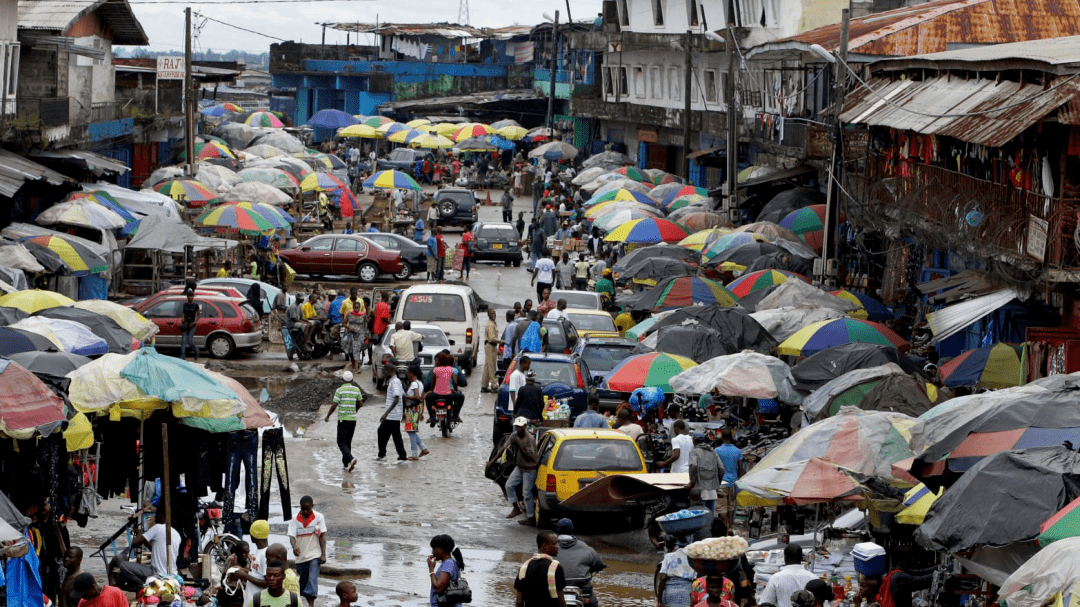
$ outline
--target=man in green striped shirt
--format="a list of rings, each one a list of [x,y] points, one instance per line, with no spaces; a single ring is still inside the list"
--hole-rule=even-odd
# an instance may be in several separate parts
[[[351,451],[351,446],[356,426],[356,416],[358,408],[363,406],[363,394],[358,386],[352,383],[353,374],[347,370],[342,373],[343,384],[335,391],[332,404],[326,416],[327,423],[336,408],[338,412],[337,437],[337,444],[342,454],[343,465],[351,472],[354,468],[357,462]]]

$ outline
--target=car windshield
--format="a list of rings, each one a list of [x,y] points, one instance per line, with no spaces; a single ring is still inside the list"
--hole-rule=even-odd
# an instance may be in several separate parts
[[[555,470],[568,471],[631,471],[640,470],[643,466],[640,454],[632,442],[625,440],[597,439],[575,439],[566,441],[559,447],[553,467]]]
[[[570,312],[569,317],[570,322],[580,331],[582,330],[593,331],[605,331],[616,332],[617,328],[612,317],[608,315],[574,314]]]
[[[550,296],[557,301],[559,299],[566,299],[568,308],[598,309],[597,295],[585,292],[559,291]]]
[[[572,387],[576,385],[572,363],[565,361],[543,361],[533,360],[530,368],[535,374],[537,383],[543,386],[554,383],[562,383]]]
[[[606,372],[610,371],[620,362],[632,353],[634,346],[627,345],[619,346],[612,346],[589,346],[585,347],[582,353],[582,357],[586,362],[591,371],[598,372]]]
[[[403,149],[399,149],[392,152],[391,156],[391,160],[397,161],[406,160],[412,160],[414,156],[412,150]]]
[[[562,325],[557,322],[543,322],[542,327],[547,331],[547,339],[549,348],[555,350],[560,350],[566,347],[567,343],[567,337],[564,331]]]
[[[450,346],[449,342],[442,330],[434,328],[427,328],[423,327],[419,328],[414,327],[412,330],[422,335],[422,342],[424,347],[434,347],[438,348]],[[387,345],[391,343],[391,338],[395,330],[389,329],[383,339],[383,344]]]
[[[515,228],[508,226],[485,226],[479,231],[478,238],[517,240],[517,233]]]
[[[466,322],[464,299],[461,295],[425,293],[413,293],[406,298],[402,315],[402,320],[419,321],[428,322],[435,321]]]

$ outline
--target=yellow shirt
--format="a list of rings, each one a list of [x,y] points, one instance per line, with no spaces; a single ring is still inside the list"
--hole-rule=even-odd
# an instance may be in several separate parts
[[[223,267],[221,268],[220,268],[216,274],[217,279],[218,278],[227,278],[228,276],[228,271]]]
[[[302,316],[306,320],[317,316],[316,312],[313,305],[309,302],[305,302],[301,307]]]
[[[615,323],[620,332],[624,332],[634,326],[634,322],[631,315],[624,311],[615,318]]]
[[[298,575],[295,570],[291,568],[287,568],[285,572],[285,578],[283,584],[284,589],[296,593],[298,596],[300,593],[300,587]]]
[[[353,311],[353,301],[347,297],[342,303],[339,309],[340,312],[343,317],[347,314]],[[359,306],[359,314],[366,314],[366,309],[363,300],[358,298],[355,303]]]

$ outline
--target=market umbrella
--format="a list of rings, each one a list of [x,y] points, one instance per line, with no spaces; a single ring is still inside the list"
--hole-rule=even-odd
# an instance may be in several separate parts
[[[495,132],[495,129],[486,124],[478,123],[471,123],[461,126],[454,134],[453,139],[458,142],[472,138],[480,138]]]
[[[635,167],[628,166],[624,166],[613,171],[614,173],[619,174],[633,180],[645,183],[653,183],[651,178],[642,170]]]
[[[230,204],[225,204],[211,208],[195,219],[195,223],[202,226],[224,230],[236,230],[244,234],[250,234],[257,235],[275,229],[275,225],[253,209],[249,209]]]
[[[407,125],[397,122],[388,122],[376,127],[376,131],[383,137],[386,138],[399,132],[412,130]]]
[[[541,126],[542,127],[536,127],[528,131],[528,133],[522,138],[526,141],[535,143],[537,142],[546,141],[552,137],[557,132],[550,128]]]
[[[28,317],[29,314],[17,308],[12,307],[0,306],[0,326],[7,326]]]
[[[695,251],[700,252],[706,248],[712,243],[724,236],[731,233],[731,229],[721,228],[713,228],[696,231],[677,243],[678,245]]]
[[[820,251],[823,245],[825,224],[825,217],[826,209],[825,205],[813,205],[792,211],[778,222],[779,226],[790,230],[797,235],[810,247],[816,251]]]
[[[682,356],[693,360],[699,364],[715,357],[733,353],[725,347],[723,335],[710,327],[694,323],[684,326],[667,326],[660,329],[641,340],[639,346],[635,349],[635,353],[642,353],[654,351]]]
[[[260,134],[259,130],[241,123],[228,121],[220,124],[216,126],[213,132],[226,142],[232,149],[242,149],[246,147]]]
[[[882,366],[851,371],[834,379],[812,392],[802,403],[801,412],[805,424],[836,414],[843,406],[853,406],[864,410],[891,411],[915,417],[926,412],[933,406],[927,394],[926,384],[905,373],[899,366],[888,363]]]
[[[544,158],[548,160],[569,160],[575,158],[579,152],[574,146],[560,141],[553,141],[542,145],[529,152],[529,158]]]
[[[226,205],[235,205],[255,212],[271,223],[277,229],[283,229],[287,230],[291,228],[290,224],[295,223],[295,218],[282,209],[265,203],[255,203],[244,201],[231,201],[222,203]]]
[[[354,138],[377,139],[382,138],[382,134],[377,131],[376,128],[366,124],[356,124],[340,129],[337,133],[337,137],[348,138]]]
[[[406,125],[412,128],[417,128],[424,127],[428,126],[432,124],[430,120],[421,118],[422,119],[416,119],[406,122]]]
[[[658,199],[665,205],[678,198],[690,196],[699,196],[703,198],[709,198],[709,193],[707,189],[695,186],[685,185],[679,185],[678,187],[661,185],[656,189],[666,188],[656,195],[661,197]]]
[[[877,321],[892,320],[895,316],[892,311],[888,309],[885,305],[868,295],[847,290],[836,290],[831,292],[832,295],[848,300],[857,306],[856,310],[850,314],[855,318]]]
[[[808,280],[800,280],[790,279],[772,287],[767,294],[756,301],[755,310],[760,311],[771,309],[802,307],[806,308],[831,309],[847,314],[856,307],[847,300],[834,296],[818,287],[811,285]],[[766,270],[762,272],[780,272],[775,270]],[[766,291],[758,290],[755,295]]]
[[[139,218],[130,212],[127,208],[122,205],[110,194],[102,190],[93,190],[91,191],[84,191],[74,192],[65,197],[64,202],[77,202],[86,201],[98,204],[121,217],[125,224],[120,229],[120,235],[127,237],[134,232],[138,224]]]
[[[214,105],[201,109],[200,114],[208,116],[222,116],[228,113],[240,113],[244,111],[242,108],[232,103],[224,103]]]
[[[131,333],[122,327],[114,320],[99,313],[71,306],[55,307],[39,311],[35,315],[53,319],[57,319],[77,322],[84,326],[97,336],[105,341],[109,352],[120,353],[126,353],[132,351],[133,345],[133,337]]]
[[[915,525],[921,524],[925,519],[926,514],[934,502],[942,495],[944,488],[940,488],[936,493],[922,483],[919,483],[905,493],[903,504],[904,509],[896,514],[896,521],[902,524]]]
[[[359,121],[351,115],[339,110],[333,109],[324,109],[317,112],[308,119],[307,124],[317,127],[331,129],[335,129],[342,128],[358,124]]]
[[[8,327],[0,327],[0,356],[8,356],[19,353],[52,350],[58,350],[57,346],[50,340],[38,334]]]
[[[816,458],[786,463],[767,468],[758,466],[738,480],[738,505],[754,507],[784,505],[803,505],[839,501],[865,501],[873,497],[874,491],[863,483],[866,477],[853,470],[844,467],[822,458]]]
[[[662,217],[663,213],[658,210],[650,210],[638,208],[627,209],[623,208],[615,208],[627,203],[612,203],[617,205],[608,208],[591,219],[593,226],[604,231],[609,231],[627,222],[639,219],[654,218]]]
[[[792,368],[792,374],[799,389],[806,390],[816,390],[834,379],[854,370],[870,368],[892,363],[898,366],[907,374],[915,373],[920,369],[910,358],[890,345],[854,342],[838,345],[818,352],[802,360]]]
[[[652,281],[653,284],[662,279],[684,275],[688,276],[697,274],[697,267],[689,265],[679,260],[662,257],[658,258],[646,258],[620,272],[619,280],[633,280],[639,282]]]
[[[1056,607],[1076,607],[1080,598],[1080,559],[1075,558],[1080,550],[1080,538],[1070,537],[1054,543],[1039,551],[1012,572],[1001,584],[998,594],[1001,598],[998,604],[1004,607],[1041,607],[1045,605]]]
[[[109,349],[107,342],[102,338],[93,333],[88,327],[79,322],[35,315],[12,325],[9,328],[38,333],[54,342],[61,351],[87,356],[97,356],[108,353]]]
[[[675,223],[659,218],[644,218],[630,221],[620,225],[612,230],[603,239],[608,242],[639,243],[656,243],[663,242],[672,243],[680,241],[688,235],[685,229]]]
[[[410,176],[402,172],[395,170],[383,170],[375,173],[366,179],[363,183],[363,188],[400,189],[406,189],[416,191],[422,191],[421,186]]]
[[[268,184],[257,182],[244,182],[233,187],[221,195],[219,199],[234,201],[243,201],[265,203],[277,206],[286,205],[292,202],[292,198],[285,192]]]
[[[759,221],[736,227],[735,232],[741,232],[756,233],[765,236],[771,240],[776,241],[781,239],[806,245],[801,238],[789,229],[782,227],[775,223],[766,221]]]
[[[179,404],[184,416],[227,417],[243,413],[244,405],[236,393],[221,384],[200,367],[177,358],[161,355],[151,347],[131,353],[128,364],[120,371],[120,376],[134,384],[144,394],[167,402]],[[174,415],[178,412],[174,406]]]
[[[17,363],[9,360],[0,360],[0,432],[12,438],[23,440],[30,439],[40,427],[56,428],[66,420],[64,402],[48,386],[26,369]]]
[[[692,206],[702,206],[711,199],[707,197],[694,194],[692,195],[679,196],[663,203],[662,205],[665,210],[670,213],[680,209]]]
[[[469,137],[459,141],[454,147],[464,151],[494,151],[499,149],[499,146],[495,144],[484,135],[479,137]]]
[[[661,169],[645,169],[644,172],[649,176],[652,183],[657,185],[672,184],[684,184],[685,182],[684,178],[667,172]]]
[[[589,209],[602,203],[611,201],[622,202],[635,202],[647,205],[659,209],[659,203],[649,195],[645,193],[619,188],[603,192],[599,194],[595,194],[584,203],[584,208]]]
[[[452,138],[455,133],[464,125],[446,122],[442,122],[428,128],[429,130],[447,138]]]
[[[642,387],[659,387],[666,393],[674,393],[669,383],[670,378],[689,368],[698,365],[693,360],[683,357],[662,353],[649,353],[630,356],[623,360],[611,370],[604,384],[605,389],[621,392],[629,392]]]
[[[454,142],[446,137],[438,134],[422,134],[421,136],[414,139],[410,142],[410,146],[425,149],[449,149],[454,146]]]
[[[791,212],[797,209],[817,204],[824,204],[826,200],[824,194],[811,188],[799,187],[776,194],[768,203],[763,206],[755,221],[760,222],[771,222],[776,223]]]
[[[797,406],[803,398],[795,389],[788,365],[777,358],[756,352],[746,351],[718,356],[686,370],[670,379],[670,385],[675,392],[694,394],[706,394],[716,390],[723,395],[762,399],[775,399]]]
[[[403,144],[410,144],[415,140],[427,134],[419,130],[409,128],[407,129],[399,130],[386,137],[387,141]]]
[[[702,256],[706,261],[726,250],[738,246],[755,242],[769,242],[768,238],[762,235],[747,233],[732,232],[717,239],[711,243],[701,251]]]
[[[242,122],[248,126],[257,127],[284,128],[284,123],[278,117],[271,113],[266,111],[257,111],[252,113]]]
[[[43,309],[74,304],[74,300],[56,292],[37,289],[14,292],[0,297],[0,306],[13,307],[31,314]]]
[[[281,190],[284,192],[294,194],[300,192],[300,185],[298,180],[287,172],[281,169],[266,167],[255,167],[242,169],[238,174],[244,182],[257,182],[266,184]]]
[[[302,142],[296,137],[282,130],[265,130],[251,141],[251,145],[260,144],[264,144],[271,145],[287,153],[293,154],[298,153],[303,153],[306,148]]]
[[[811,282],[805,277],[794,273],[775,270],[764,270],[759,272],[748,273],[730,282],[727,286],[736,296],[743,297],[749,294],[766,288],[780,285],[791,279],[798,279],[807,283]]]
[[[72,371],[92,361],[87,357],[65,352],[30,351],[8,355],[9,359],[19,364],[36,375],[57,378],[63,378]]]
[[[663,217],[663,211],[651,205],[641,203],[634,201],[607,201],[595,205],[585,211],[585,218],[593,222],[600,217],[616,211],[635,211],[657,217]]]
[[[198,166],[199,179],[206,185],[214,190],[231,187],[244,182],[234,170],[223,166],[204,163],[200,163]]]
[[[166,195],[190,207],[196,207],[203,206],[208,202],[217,198],[217,194],[200,182],[194,180],[180,179],[174,179],[157,184],[152,189],[157,192]]]
[[[1040,547],[1044,547],[1054,542],[1068,538],[1080,537],[1080,497],[1068,504],[1040,525],[1038,540]]]
[[[786,251],[769,242],[751,242],[728,248],[716,254],[703,265],[707,267],[718,267],[724,270],[744,270],[762,256],[767,255],[783,255]]]
[[[919,544],[927,549],[957,552],[980,546],[999,546],[1035,539],[1040,533],[1040,525],[1080,496],[1080,454],[1060,445],[1001,452],[988,456],[962,475],[930,508],[923,523],[916,529],[914,537]]]
[[[304,178],[300,185],[302,192],[319,191],[331,191],[349,187],[345,183],[335,176],[329,173],[320,173],[316,172],[308,175]]]
[[[625,337],[638,341],[644,337],[647,330],[654,325],[658,320],[654,317],[650,317],[628,329],[625,333]]]
[[[110,318],[127,331],[131,333],[133,337],[139,341],[145,341],[158,332],[158,326],[134,310],[125,306],[105,300],[84,300],[73,303],[71,307],[90,311]]]
[[[609,150],[591,156],[582,162],[582,168],[586,169],[594,167],[615,168],[627,165],[632,163],[631,159],[623,153]]]
[[[652,333],[666,327],[679,326],[701,326],[710,328],[720,334],[718,341],[726,350],[725,354],[731,354],[745,350],[753,350],[761,352],[770,352],[778,343],[746,310],[739,307],[728,307],[720,305],[699,306],[695,305],[674,310],[652,324],[645,332]]]
[[[508,126],[496,127],[496,133],[509,140],[514,141],[520,140],[529,132],[521,126],[511,125],[506,125]]]
[[[366,125],[377,129],[378,127],[395,122],[393,119],[383,116],[371,116],[363,118],[357,118],[360,120],[360,124]]]
[[[235,161],[237,158],[235,153],[227,144],[217,141],[196,142],[195,147],[195,156],[197,160],[218,159],[226,159]],[[186,152],[181,154],[181,160],[186,159]]]
[[[317,154],[313,155],[300,157],[299,160],[309,166],[313,171],[320,172],[330,172],[340,169],[347,169],[348,167],[343,160],[333,154]],[[306,174],[300,178],[306,177]]]
[[[601,166],[596,166],[588,168],[584,168],[576,175],[571,180],[571,184],[577,186],[582,186],[591,182],[602,175],[608,174],[611,169]]]
[[[890,329],[878,323],[850,318],[839,319],[816,322],[801,329],[776,347],[779,354],[793,356],[806,356],[841,344],[855,342],[870,343],[895,347],[901,351],[908,351],[910,344]]]
[[[998,343],[961,353],[940,367],[940,374],[943,384],[948,387],[964,387],[979,386],[991,389],[996,389],[1022,385],[1026,380],[1027,359],[1025,346],[1002,343]]]
[[[699,276],[671,276],[660,281],[649,290],[632,295],[619,302],[633,310],[645,310],[656,311],[679,308],[698,304],[707,306],[713,304],[731,307],[737,304],[738,298],[733,295],[719,283]]]
[[[36,219],[36,223],[43,225],[65,224],[109,230],[123,228],[127,223],[123,217],[109,209],[95,202],[84,199],[58,203],[41,212]]]
[[[620,258],[616,264],[611,268],[614,278],[618,280],[625,269],[645,258],[664,257],[681,260],[696,265],[700,260],[700,256],[695,252],[673,244],[655,244],[645,247],[637,248]]]
[[[259,159],[247,162],[247,167],[252,168],[269,168],[282,171],[288,174],[295,182],[299,183],[305,177],[313,172],[311,166],[307,163],[300,159],[289,156],[279,156],[274,158],[264,159]]]
[[[287,155],[285,154],[287,153],[269,144],[258,144],[245,149],[244,152],[250,156],[257,156],[264,159]]]
[[[652,185],[632,180],[614,173],[607,173],[590,182],[580,187],[587,193],[591,192],[593,196],[604,194],[608,191],[622,188],[643,193],[651,194]]]
[[[519,127],[521,126],[519,122],[515,120],[511,119],[504,119],[491,123],[491,127],[497,130],[507,127]]]

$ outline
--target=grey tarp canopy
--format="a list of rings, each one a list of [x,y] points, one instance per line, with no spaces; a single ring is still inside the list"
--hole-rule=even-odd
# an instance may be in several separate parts
[[[889,363],[897,364],[906,373],[915,373],[919,368],[909,357],[892,347],[875,344],[853,342],[833,347],[814,354],[795,365],[792,369],[792,374],[799,389],[808,390],[816,390],[832,380],[853,370],[880,366]]]
[[[159,216],[147,216],[141,220],[138,229],[124,248],[129,249],[158,250],[170,253],[183,253],[186,245],[192,245],[195,251],[201,251],[213,248],[232,248],[237,245],[237,241],[199,236],[191,227],[179,221],[172,220]]]
[[[807,425],[834,414],[838,405],[855,406],[866,411],[890,411],[917,417],[932,407],[924,386],[915,378],[905,373],[901,367],[892,362],[877,367],[853,370],[832,380],[814,391],[804,399],[802,406],[803,425]],[[865,393],[860,396],[861,391],[852,392],[859,387],[872,383],[876,385],[864,387]],[[856,397],[858,402],[853,402]]]

